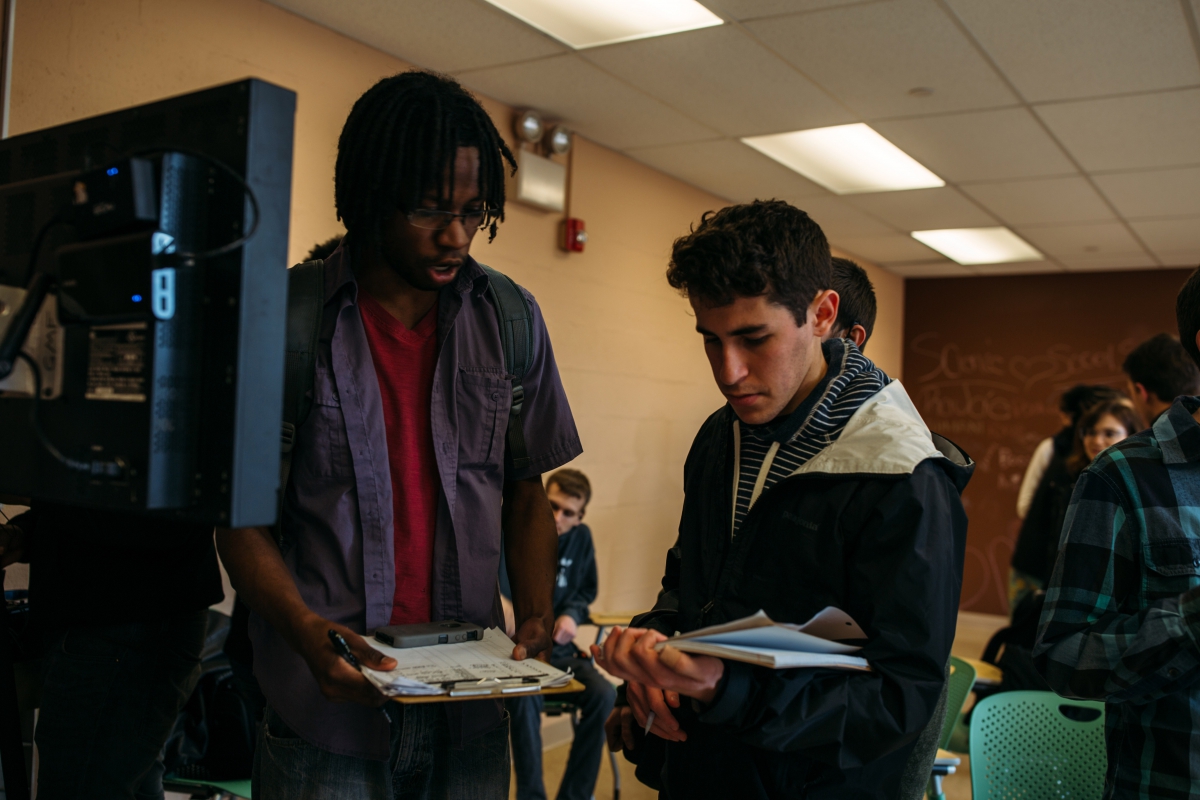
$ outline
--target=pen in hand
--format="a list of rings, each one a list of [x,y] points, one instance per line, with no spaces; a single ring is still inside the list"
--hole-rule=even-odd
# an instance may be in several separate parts
[[[361,672],[361,668],[357,658],[353,654],[343,636],[334,629],[328,629],[328,636],[334,648],[343,659],[353,667]]]

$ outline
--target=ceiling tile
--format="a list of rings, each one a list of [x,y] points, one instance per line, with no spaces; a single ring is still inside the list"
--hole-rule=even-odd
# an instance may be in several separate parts
[[[1200,88],[1126,97],[1052,104],[1034,107],[1036,111],[1073,156],[1089,171],[1131,169],[1200,163]]]
[[[880,264],[887,265],[897,262],[919,262],[938,259],[940,254],[927,247],[906,234],[900,233],[893,233],[879,236],[853,237],[842,237],[831,243],[837,247],[856,257]]]
[[[1075,174],[1077,170],[1027,110],[1015,108],[925,118],[873,123],[873,127],[895,144],[944,179],[955,181],[983,180]]]
[[[592,140],[617,149],[701,140],[714,138],[715,132],[641,93],[572,54],[526,63],[460,73],[459,77],[464,84],[499,101],[521,108],[534,108],[549,117],[563,121]]]
[[[451,72],[542,57],[567,51],[565,47],[513,17],[487,4],[473,0],[340,0],[336,4],[323,0],[267,0],[276,5],[415,65],[444,72]]]
[[[896,264],[887,266],[887,270],[902,277],[911,278],[972,277],[975,273],[956,263],[945,260],[912,264]]]
[[[735,26],[726,25],[670,36],[647,39],[585,52],[582,56],[695,119],[732,137],[827,126],[856,121],[855,115]]]
[[[853,195],[846,197],[846,201],[905,232],[946,228],[995,226],[998,221],[952,187]]]
[[[630,156],[659,170],[719,196],[738,202],[748,202],[755,199],[783,199],[802,206],[802,198],[829,196],[829,192],[740,142],[724,139],[720,140],[629,150]]]
[[[1121,214],[1128,218],[1200,215],[1200,168],[1178,168],[1180,169],[1098,175],[1093,178]]]
[[[1120,222],[1038,226],[1036,227],[1020,226],[1015,229],[1020,235],[1045,254],[1056,257],[1072,258],[1144,255],[1144,250]]]
[[[961,185],[961,189],[973,197],[1009,225],[1102,221],[1114,221],[1115,217],[1098,193],[1083,177],[1065,177],[1044,179]]]
[[[1069,272],[1081,272],[1114,271],[1138,269],[1153,269],[1158,268],[1158,264],[1151,256],[1144,254],[1140,255],[1118,256],[1104,256],[1097,258],[1060,258],[1059,260]]]
[[[896,232],[892,228],[851,206],[841,199],[833,196],[805,198],[795,204],[810,215],[821,227],[829,241],[836,245],[844,238],[883,235]]]
[[[728,18],[746,20],[763,17],[805,12],[839,6],[881,2],[887,0],[700,0],[701,4],[707,6],[716,13],[723,14]]]
[[[1060,273],[1065,270],[1062,266],[1051,260],[1039,260],[1041,261],[1011,262],[996,264],[973,265],[972,269],[977,275],[984,276],[1030,274]]]
[[[1046,0],[946,0],[1025,98],[1031,102],[1173,88],[1200,83],[1200,69],[1179,0]]]
[[[886,3],[850,6],[823,12],[745,23],[754,34],[863,116],[869,118],[922,114],[1014,104],[1017,99],[951,20],[930,0],[896,0]],[[931,88],[934,92],[925,98],[908,94],[915,87]]]
[[[1200,218],[1196,219],[1135,221],[1130,224],[1147,245],[1164,263],[1194,265],[1200,262]]]

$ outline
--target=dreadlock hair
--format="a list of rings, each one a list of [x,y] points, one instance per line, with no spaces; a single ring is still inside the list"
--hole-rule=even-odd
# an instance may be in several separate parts
[[[427,192],[435,191],[439,204],[448,199],[446,180],[452,172],[459,147],[475,147],[479,153],[479,189],[485,212],[483,223],[494,240],[498,222],[504,219],[505,189],[504,163],[515,173],[516,160],[481,104],[454,79],[427,71],[409,71],[380,80],[356,101],[340,134],[335,171],[335,200],[338,218],[359,237],[368,236],[378,241],[383,222],[398,209],[413,211]]]

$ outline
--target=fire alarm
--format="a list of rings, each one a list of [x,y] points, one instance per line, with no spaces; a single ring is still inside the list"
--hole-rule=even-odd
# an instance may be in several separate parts
[[[568,218],[563,221],[562,227],[563,235],[561,244],[564,250],[571,252],[583,252],[588,238],[583,219]]]

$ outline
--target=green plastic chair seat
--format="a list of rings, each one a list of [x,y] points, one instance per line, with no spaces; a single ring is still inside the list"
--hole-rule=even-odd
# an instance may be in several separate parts
[[[228,781],[194,780],[180,778],[169,775],[165,780],[172,784],[181,784],[214,789],[247,800],[252,800],[251,789],[251,783],[250,779]]]
[[[1107,764],[1104,731],[1104,704],[1097,702],[1066,700],[1051,692],[1015,691],[992,695],[979,702],[972,713],[970,728],[970,766],[974,800],[1029,798],[1033,800],[1098,800],[1102,798]],[[1088,709],[1098,712],[1094,719],[1085,722],[1065,717],[1062,708]]]
[[[947,698],[947,712],[943,726],[939,747],[947,749],[954,731],[962,715],[963,708],[975,682],[976,672],[973,666],[964,660],[951,656],[950,664],[949,688]]]

